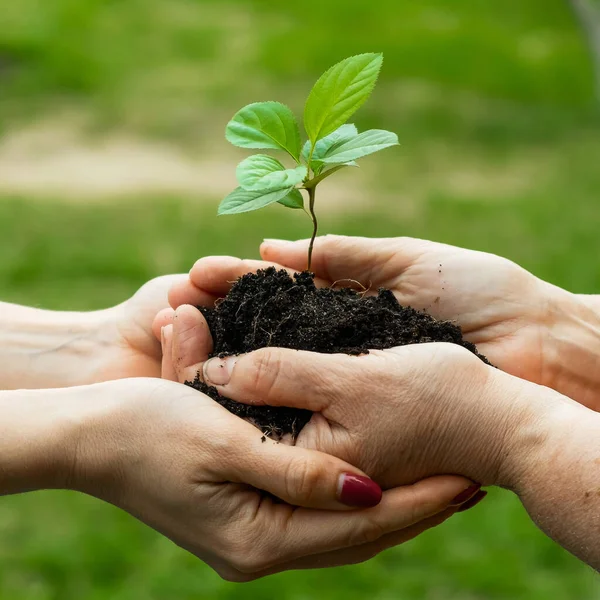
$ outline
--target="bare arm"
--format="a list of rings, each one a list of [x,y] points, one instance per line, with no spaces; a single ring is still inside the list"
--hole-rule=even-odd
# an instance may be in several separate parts
[[[542,530],[562,546],[596,569],[600,569],[600,415],[550,390],[526,384],[526,392],[537,395],[533,403],[539,407],[537,424],[521,432],[522,451],[511,452],[512,457],[518,459],[512,466],[514,478],[509,486],[518,494],[531,517]]]
[[[117,306],[95,312],[59,312],[0,303],[0,389],[45,388],[68,387],[131,377],[160,377],[161,347],[151,326],[157,314],[168,306],[167,294],[172,284],[187,278],[181,274],[155,278],[144,285],[130,298]]]
[[[72,462],[72,450],[75,438],[73,423],[68,416],[68,403],[58,390],[50,390],[42,392],[21,391],[0,392],[0,496],[34,490],[65,487]]]
[[[558,391],[597,411],[600,411],[600,296],[573,294],[545,283],[547,291],[548,305],[548,322],[543,340],[544,350],[544,366],[539,383]]]
[[[379,487],[356,468],[338,459],[313,451],[262,440],[255,427],[232,415],[209,398],[182,385],[153,379],[140,378],[66,389],[0,392],[0,496],[45,488],[66,488],[82,491],[121,507],[212,566],[222,577],[234,581],[246,581],[288,569],[331,566],[364,561],[388,547],[407,541],[454,515],[473,482],[459,477],[441,476],[383,493]],[[265,490],[282,501],[273,501],[257,490]]]
[[[110,317],[108,311],[102,311],[85,313],[49,311],[0,302],[0,389],[63,387],[88,383],[96,380],[109,353],[108,348],[113,344],[114,336],[110,337]]]

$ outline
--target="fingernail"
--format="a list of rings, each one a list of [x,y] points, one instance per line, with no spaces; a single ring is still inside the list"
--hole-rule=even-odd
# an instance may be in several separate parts
[[[162,327],[161,328],[161,345],[163,345],[164,347],[165,341],[165,326],[164,326]]]
[[[478,504],[487,496],[488,492],[483,490],[478,491],[472,498],[463,504],[456,512],[463,512],[472,508]]]
[[[370,508],[378,505],[382,498],[382,491],[379,485],[367,477],[357,475],[348,473],[345,473],[340,476],[338,496],[341,503],[351,507],[362,508]]]
[[[238,358],[234,356],[229,357],[209,359],[204,365],[203,370],[204,381],[207,385],[218,386],[227,385],[231,378],[231,374]]]
[[[479,491],[481,487],[479,484],[473,484],[464,490],[459,494],[450,502],[449,506],[458,506],[462,505],[469,500],[475,496]]]

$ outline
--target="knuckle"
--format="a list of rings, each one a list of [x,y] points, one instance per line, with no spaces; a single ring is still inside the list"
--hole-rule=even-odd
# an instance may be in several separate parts
[[[281,376],[282,362],[280,352],[276,349],[268,348],[264,348],[254,352],[252,356],[252,371],[248,383],[251,389],[261,394],[262,398],[265,402],[270,398],[280,380]]]
[[[249,576],[260,572],[268,568],[270,561],[270,557],[266,555],[265,551],[258,547],[247,549],[242,553],[236,554],[232,559],[231,566],[244,576]]]
[[[421,520],[423,514],[427,511],[426,500],[420,492],[417,486],[413,485],[408,488],[407,491],[410,495],[406,507],[406,521],[409,525],[415,523]]]
[[[266,569],[271,561],[272,556],[259,537],[248,531],[238,531],[235,536],[230,536],[223,546],[223,559],[226,563],[229,570],[233,570],[239,576],[243,576],[243,581],[252,580],[250,576]]]
[[[314,498],[320,478],[320,469],[312,460],[297,460],[290,462],[287,468],[285,483],[288,496],[295,503],[305,506],[311,504]]]
[[[341,250],[348,239],[347,236],[343,236],[338,234],[327,234],[324,238],[329,247],[332,251]]]
[[[376,519],[372,517],[365,519],[362,526],[353,531],[350,537],[350,546],[358,546],[366,544],[372,544],[384,536],[387,532],[382,524]]]

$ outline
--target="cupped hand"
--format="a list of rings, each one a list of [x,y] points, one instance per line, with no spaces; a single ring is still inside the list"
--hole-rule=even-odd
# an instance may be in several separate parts
[[[280,348],[264,348],[245,355],[209,359],[213,342],[206,321],[195,307],[183,305],[173,312],[170,324],[163,328],[163,376],[178,381],[190,380],[198,373],[204,382],[216,388],[220,394],[236,401],[257,405],[284,406],[308,409],[315,413],[296,439],[296,444],[337,456],[359,467],[386,489],[443,473],[459,474],[482,484],[513,487],[516,468],[512,465],[526,449],[527,432],[539,408],[534,385],[488,366],[461,346],[440,343],[410,345],[358,356],[313,353]]]
[[[389,546],[410,539],[425,529],[444,521],[457,510],[456,502],[464,502],[472,482],[458,477],[446,476],[384,493],[358,469],[339,459],[311,450],[263,440],[259,431],[199,392],[175,383],[151,379],[129,379],[81,388],[92,401],[75,404],[86,413],[79,421],[86,423],[79,435],[68,487],[89,493],[121,507],[212,566],[225,579],[242,582],[286,569],[328,566],[363,561]]]
[[[210,359],[199,367],[203,380],[228,398],[253,405],[287,406],[312,410],[315,414],[296,439],[297,445],[330,453],[360,467],[386,489],[443,473],[459,474],[485,485],[514,486],[512,461],[520,450],[521,432],[529,427],[534,419],[533,405],[527,404],[531,396],[523,387],[532,385],[486,365],[467,350],[455,345],[438,343],[410,345],[356,357],[338,354],[327,355],[279,348],[265,348],[242,356]]]
[[[97,370],[96,382],[133,377],[160,377],[161,363],[162,357],[160,343],[157,339],[159,331],[153,329],[153,323],[157,314],[169,306],[168,293],[173,286],[180,286],[189,280],[187,275],[170,275],[156,278],[143,285],[132,297],[121,304],[104,311],[98,336],[102,341],[102,352],[104,357],[101,368]]]
[[[318,285],[352,286],[371,295],[381,288],[391,289],[401,304],[424,310],[437,318],[454,321],[460,326],[467,340],[474,343],[492,363],[508,373],[557,390],[589,406],[597,406],[597,397],[589,392],[588,385],[564,372],[564,363],[558,355],[566,353],[579,356],[582,364],[591,363],[582,345],[572,341],[571,325],[563,321],[584,321],[582,302],[572,306],[572,295],[541,280],[509,260],[490,254],[412,238],[392,238],[378,239],[338,236],[324,236],[316,240],[312,267]],[[208,257],[199,260],[190,271],[190,278],[175,285],[169,296],[173,309],[182,304],[210,305],[214,298],[224,295],[239,276],[267,265],[280,265],[291,271],[305,270],[308,240],[295,241],[267,240],[261,245],[261,255],[265,262],[224,257]]]

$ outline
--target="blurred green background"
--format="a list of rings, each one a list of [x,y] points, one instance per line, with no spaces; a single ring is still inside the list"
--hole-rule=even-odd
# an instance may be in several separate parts
[[[577,292],[600,293],[599,249],[600,121],[593,93],[592,67],[583,36],[567,0],[419,0],[304,0],[295,4],[269,0],[0,0],[0,293],[1,299],[58,309],[95,309],[118,303],[155,275],[186,270],[199,255],[219,253],[255,256],[262,237],[305,237],[310,229],[305,217],[276,206],[258,214],[216,219],[216,204],[234,185],[234,168],[243,152],[227,147],[222,135],[226,121],[243,103],[274,98],[289,103],[300,115],[305,94],[324,69],[349,54],[383,50],[386,64],[376,93],[355,119],[360,128],[381,127],[397,131],[403,146],[364,161],[360,172],[343,173],[323,186],[320,201],[322,231],[374,236],[415,235],[502,254],[558,285]],[[392,598],[439,600],[600,598],[600,583],[593,574],[537,531],[513,496],[495,489],[484,503],[409,544],[386,553],[364,565],[332,570],[285,574],[244,586],[225,583],[198,561],[120,511],[89,498],[53,492],[1,499],[0,508],[0,599],[41,600],[156,600],[278,598],[282,600]]]

